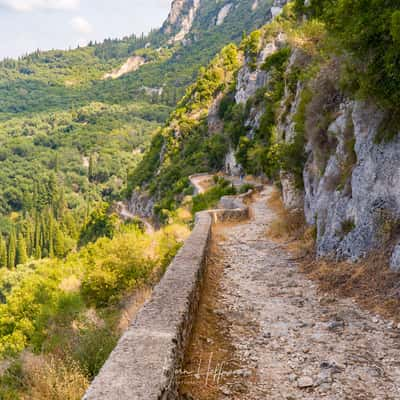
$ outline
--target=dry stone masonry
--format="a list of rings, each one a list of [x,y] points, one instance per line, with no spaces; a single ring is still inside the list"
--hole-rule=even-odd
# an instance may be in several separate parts
[[[168,400],[177,398],[177,374],[182,365],[185,348],[190,334],[198,303],[212,223],[217,221],[240,220],[248,218],[249,214],[245,201],[250,197],[251,191],[238,197],[228,196],[221,199],[221,205],[228,208],[197,213],[194,230],[169,267],[163,278],[154,290],[152,297],[144,306],[123,336],[87,392],[83,400]]]

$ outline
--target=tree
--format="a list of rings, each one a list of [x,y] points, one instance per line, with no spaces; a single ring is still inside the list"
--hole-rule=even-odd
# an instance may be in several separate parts
[[[10,269],[15,267],[16,263],[16,249],[17,245],[16,240],[16,235],[15,228],[12,228],[9,240],[8,247],[8,266]]]
[[[7,267],[8,262],[7,255],[7,248],[6,243],[2,235],[0,233],[0,268]]]
[[[63,233],[59,227],[57,226],[54,231],[54,237],[53,241],[54,245],[54,253],[56,257],[63,257],[65,254],[65,250],[64,241],[65,241]]]
[[[114,215],[108,215],[109,204],[104,203],[95,210],[91,214],[86,224],[82,230],[80,235],[79,242],[80,245],[84,245],[90,242],[94,242],[100,237],[106,236],[104,237],[112,238],[114,234],[115,229],[115,225],[116,219]]]
[[[22,234],[21,233],[18,235],[18,239],[16,253],[16,263],[17,265],[21,264],[25,264],[28,260],[27,252],[27,248],[25,240]]]

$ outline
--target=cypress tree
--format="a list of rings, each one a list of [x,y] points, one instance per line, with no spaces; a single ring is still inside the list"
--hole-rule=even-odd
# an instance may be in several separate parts
[[[26,243],[24,238],[21,232],[18,236],[17,246],[16,255],[16,261],[17,265],[21,264],[25,264],[28,260]]]
[[[16,259],[16,245],[17,247],[15,228],[13,228],[10,235],[8,246],[8,266],[10,269],[15,267]]]
[[[6,243],[2,235],[0,233],[0,268],[5,267],[7,267],[8,262],[7,255],[7,248]]]
[[[48,256],[51,258],[55,257],[54,256],[54,218],[49,210],[48,221]]]
[[[64,236],[60,228],[58,227],[56,227],[54,231],[54,252],[55,256],[60,257],[64,256]]]
[[[89,181],[91,182],[93,180],[95,172],[94,171],[95,168],[94,163],[95,163],[93,154],[90,154],[89,159],[88,176]]]
[[[36,259],[40,259],[42,255],[41,242],[41,223],[39,218],[38,215],[36,215],[35,220],[35,231],[34,246],[35,252],[34,254]]]

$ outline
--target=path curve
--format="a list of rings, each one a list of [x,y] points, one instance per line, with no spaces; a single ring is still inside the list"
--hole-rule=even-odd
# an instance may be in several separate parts
[[[125,221],[130,220],[136,219],[140,219],[143,224],[145,228],[146,233],[150,234],[154,233],[154,228],[152,224],[144,218],[138,216],[130,212],[128,206],[125,202],[119,201],[115,203],[115,205],[116,211],[121,219]]]

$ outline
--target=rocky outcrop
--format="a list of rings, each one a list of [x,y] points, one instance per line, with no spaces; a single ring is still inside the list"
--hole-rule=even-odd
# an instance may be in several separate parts
[[[222,7],[218,13],[216,20],[216,25],[218,26],[222,24],[229,13],[233,5],[232,3],[228,3]]]
[[[316,172],[311,153],[304,172],[305,192],[305,214],[309,223],[316,222],[318,230],[317,249],[319,255],[332,254],[339,258],[349,258],[356,260],[364,256],[370,251],[379,247],[389,239],[393,239],[393,231],[396,227],[400,214],[400,141],[398,137],[389,143],[374,143],[384,114],[373,105],[358,101],[341,104],[339,115],[328,128],[336,137],[338,142],[326,165],[325,171],[320,175]],[[351,169],[343,170],[349,150],[346,146],[346,128],[352,127],[354,138],[354,146],[355,162]],[[399,268],[398,250],[396,246],[391,262],[393,268]]]
[[[342,94],[334,94],[335,108],[328,110],[333,117],[323,133],[318,133],[314,126],[305,126],[306,151],[306,161],[303,173],[304,189],[300,190],[298,183],[290,173],[282,171],[280,175],[284,203],[288,209],[294,210],[303,209],[308,223],[317,226],[317,256],[331,256],[335,258],[357,260],[390,241],[392,252],[390,263],[393,270],[400,270],[400,234],[397,239],[400,213],[400,138],[396,137],[388,143],[376,141],[384,114],[382,110],[370,103],[348,100]],[[275,52],[285,44],[285,35],[278,35],[276,39],[264,45],[258,55],[255,69],[246,59],[238,74],[235,99],[238,104],[254,104],[250,101],[261,87],[268,88],[269,72],[260,68],[265,58]],[[276,132],[279,140],[288,143],[292,142],[296,135],[296,115],[298,114],[304,88],[302,81],[294,82],[285,81],[284,95],[278,110]],[[247,112],[247,137],[252,140],[265,110],[264,105],[256,102]],[[291,54],[285,76],[291,76],[292,72],[304,70],[310,62],[310,56],[296,48]],[[334,69],[323,71],[312,89],[312,98],[319,97],[323,101],[326,89],[323,74],[332,74],[335,81]],[[236,162],[233,150],[226,155],[225,170],[237,172],[241,169]],[[311,112],[323,117],[324,104],[316,104]],[[315,114],[315,127],[322,120]]]
[[[189,33],[200,4],[200,0],[174,0],[171,6],[171,9],[167,19],[164,24],[162,28],[162,32],[167,35],[171,37],[169,41],[171,43],[175,43],[183,40],[188,33]]]
[[[231,147],[225,157],[224,166],[224,171],[227,175],[238,176],[241,174],[242,170],[241,166],[239,164],[236,159],[235,152]]]
[[[141,66],[146,63],[146,59],[144,57],[135,55],[136,56],[129,57],[123,65],[109,73],[106,73],[103,77],[103,79],[116,79],[128,73],[133,72],[140,68],[140,66]]]
[[[138,216],[142,218],[153,218],[153,210],[155,202],[152,196],[150,196],[146,193],[135,190],[133,190],[131,197],[128,204],[128,209],[131,214]]]
[[[220,119],[219,114],[219,109],[221,100],[223,96],[223,95],[222,91],[213,101],[210,107],[209,108],[207,118],[208,127],[208,131],[210,134],[219,133],[223,131],[223,121]]]

